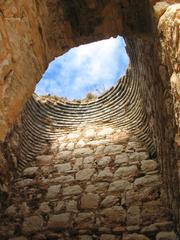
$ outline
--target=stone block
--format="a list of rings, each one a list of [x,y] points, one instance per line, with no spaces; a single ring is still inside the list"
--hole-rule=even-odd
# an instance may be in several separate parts
[[[40,204],[39,211],[42,213],[46,213],[44,214],[50,213],[51,209],[50,210],[49,203],[47,202],[43,202]]]
[[[105,210],[102,210],[100,214],[101,214],[101,218],[103,223],[105,224],[109,223],[113,224],[111,223],[120,223],[124,224],[126,219],[126,211],[120,206],[112,206],[114,207],[103,209]]]
[[[126,190],[132,189],[132,185],[129,181],[125,180],[118,180],[113,182],[112,182],[109,187],[108,191],[111,192],[122,192]]]
[[[54,206],[54,211],[55,213],[59,213],[60,211],[64,209],[65,206],[64,201],[58,201],[55,207]]]
[[[23,175],[29,177],[36,175],[38,172],[38,167],[30,167],[25,169],[24,168]]]
[[[61,173],[71,170],[71,166],[70,163],[65,163],[61,164],[57,164],[56,163],[55,168],[57,168],[58,172]]]
[[[88,228],[88,229],[93,226],[94,221],[95,217],[95,215],[91,212],[86,212],[82,213],[79,213],[75,219],[74,219],[77,225],[77,228],[82,229]]]
[[[120,240],[121,239],[120,235],[119,238],[117,235],[107,234],[103,234],[100,236],[100,240]]]
[[[140,224],[140,216],[141,218],[140,213],[140,207],[135,205],[131,206],[130,206],[127,211],[127,225],[130,226],[135,225],[139,226]]]
[[[178,238],[176,234],[174,233],[176,232],[159,232],[156,236],[156,240],[178,240]]]
[[[50,186],[48,189],[48,191],[46,197],[46,198],[50,199],[51,198],[56,198],[59,192],[60,192],[61,186],[62,185],[52,185],[54,186]]]
[[[102,180],[112,178],[113,177],[113,173],[112,173],[110,168],[108,167],[107,166],[104,170],[100,171],[99,170],[98,177],[97,175],[98,180]]]
[[[101,203],[101,206],[103,207],[107,207],[105,208],[110,207],[111,207],[118,203],[119,202],[120,204],[120,200],[117,196],[109,195],[108,197],[107,195]]]
[[[105,137],[106,135],[110,135],[114,133],[114,129],[109,127],[104,129],[103,129],[99,132],[97,134],[98,137]]]
[[[78,172],[77,172],[76,176],[76,180],[81,181],[86,181],[90,179],[94,173],[95,171],[95,169],[89,168],[81,170]]]
[[[117,177],[127,179],[132,179],[136,177],[137,175],[138,177],[138,169],[136,165],[131,165],[133,166],[122,167],[118,168],[115,173],[114,175]]]
[[[148,172],[156,170],[158,166],[157,162],[154,160],[143,160],[141,163],[141,168],[144,172]]]
[[[66,211],[69,212],[77,212],[77,201],[74,200],[70,200],[66,202]]]
[[[50,165],[51,164],[53,159],[53,155],[40,155],[36,157],[37,162],[43,166],[46,165]]]
[[[157,185],[160,185],[161,184],[159,175],[146,175],[146,176],[138,178],[134,181],[134,185],[138,188],[140,188],[146,186],[152,185],[153,183]]]
[[[63,188],[63,194],[64,196],[73,195],[78,195],[82,192],[82,188],[78,185],[73,185],[75,186],[70,186]]]
[[[43,225],[43,221],[42,217],[38,216],[30,216],[32,217],[25,218],[25,219],[22,226],[22,233],[26,235],[32,234],[42,230]]]
[[[111,161],[111,157],[109,156],[105,156],[103,157],[97,161],[98,165],[98,166],[103,167],[108,166],[108,165]]]
[[[71,217],[70,213],[61,213],[63,214],[54,215],[50,216],[48,223],[48,228],[53,230],[57,230],[66,228],[71,227]]]
[[[123,240],[151,240],[149,238],[144,235],[135,233],[133,233],[131,234],[123,235]]]
[[[122,153],[118,155],[116,155],[115,160],[115,164],[120,165],[122,165],[123,163],[123,165],[128,163],[128,160],[129,158],[127,153]]]
[[[109,145],[105,147],[104,152],[105,154],[109,153],[110,154],[121,153],[122,152],[124,148],[123,145]]]
[[[89,193],[88,194],[84,194],[81,198],[81,208],[84,209],[97,209],[99,204],[99,196],[97,194]]]
[[[91,149],[88,147],[84,148],[78,148],[73,151],[73,156],[78,157],[86,156],[92,154],[93,153],[92,149]]]
[[[80,235],[79,237],[78,235],[78,240],[93,240],[93,238],[89,235]]]
[[[88,129],[84,131],[83,136],[86,138],[94,138],[96,134],[95,130],[93,129]]]

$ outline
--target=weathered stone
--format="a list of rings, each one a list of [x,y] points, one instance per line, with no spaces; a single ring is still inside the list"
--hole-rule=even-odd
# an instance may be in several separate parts
[[[70,133],[67,135],[67,139],[71,140],[76,139],[78,139],[80,135],[77,133]]]
[[[147,152],[133,152],[135,153],[130,153],[129,156],[129,162],[140,161],[145,160],[149,158],[149,156]]]
[[[57,205],[55,206],[54,211],[55,213],[59,213],[64,207],[64,202],[62,201],[58,201]]]
[[[66,150],[68,151],[62,151],[58,154],[56,155],[56,159],[69,160],[71,159],[72,153],[73,152]]]
[[[48,165],[52,163],[53,157],[53,155],[40,155],[36,157],[38,163],[44,166],[44,165]]]
[[[65,163],[63,164],[58,164],[54,166],[57,168],[57,169],[60,174],[62,171],[62,173],[67,171],[71,170],[71,166],[70,163]]]
[[[84,137],[87,138],[94,138],[96,133],[95,133],[94,129],[87,129],[89,130],[85,130],[85,132],[83,134]]]
[[[110,128],[106,128],[97,133],[97,136],[104,137],[104,136],[112,134],[114,131],[114,129]]]
[[[159,199],[157,200],[146,202],[144,203],[141,212],[141,216],[143,225],[148,225],[152,223],[157,222],[163,221],[166,217],[166,216],[170,214],[170,211],[169,213],[167,208],[166,210],[165,208],[162,204],[160,200]],[[158,211],[158,215],[157,213]]]
[[[95,171],[95,169],[88,168],[86,169],[80,170],[76,175],[76,180],[81,181],[89,180],[91,178]]]
[[[160,179],[161,178],[157,175],[146,175],[146,176],[138,178],[135,180],[134,185],[139,188],[143,186],[147,186],[153,183],[158,184],[156,185],[160,185],[161,184]]]
[[[94,157],[92,156],[87,156],[89,157],[85,157],[84,160],[84,168],[91,168],[93,165],[94,161]]]
[[[32,240],[46,240],[47,239],[45,235],[41,233],[39,233],[35,235],[32,237]]]
[[[73,200],[68,200],[70,201],[66,202],[66,211],[69,212],[77,212],[77,201]]]
[[[35,233],[42,230],[43,224],[43,219],[39,216],[30,216],[32,217],[25,218],[25,219],[22,226],[22,230],[23,234],[27,235]]]
[[[76,145],[77,148],[83,148],[85,145],[85,143],[82,139],[78,141]]]
[[[78,148],[73,151],[73,155],[76,157],[86,156],[91,154],[94,152],[88,147],[84,148]]]
[[[110,224],[115,223],[125,223],[126,215],[126,211],[120,206],[114,206],[110,208],[107,208],[101,211],[101,214],[103,223],[112,223]]]
[[[123,164],[127,164],[128,162],[128,160],[129,158],[127,153],[122,153],[118,155],[116,155],[115,160],[115,164],[119,165]]]
[[[105,153],[111,153],[109,154],[116,153],[121,153],[122,152],[124,148],[123,145],[109,145],[105,147],[104,152]]]
[[[129,181],[125,180],[119,180],[112,182],[109,187],[108,191],[111,192],[121,192],[132,188],[132,185]]]
[[[73,195],[77,195],[81,193],[82,192],[82,188],[78,185],[74,185],[74,186],[65,187],[63,190],[63,194],[64,196]]]
[[[143,160],[141,163],[141,167],[144,172],[148,172],[156,170],[158,165],[156,161],[152,160]]]
[[[141,233],[144,234],[152,234],[150,235],[154,234],[153,235],[158,232],[158,228],[155,224],[151,224],[151,225],[145,227],[141,229]]]
[[[75,145],[73,142],[71,142],[67,144],[66,149],[69,150],[73,150]]]
[[[132,233],[134,234],[130,234],[123,236],[123,240],[151,240],[149,238],[144,235],[139,234],[135,233]]]
[[[95,155],[98,155],[103,154],[105,146],[101,145],[97,147],[95,153]]]
[[[15,216],[17,212],[17,206],[16,208],[15,204],[14,204],[10,206],[6,209],[5,214],[7,214],[9,216]]]
[[[28,168],[27,168],[23,171],[23,175],[26,176],[31,177],[29,176],[34,176],[38,171],[38,167],[30,167]]]
[[[133,166],[123,167],[118,168],[114,175],[121,178],[127,179],[131,179],[135,178],[138,174],[138,169],[136,165],[131,165]]]
[[[21,188],[29,186],[34,185],[35,181],[32,179],[23,179],[25,180],[21,180],[17,182],[16,182],[15,186],[16,184],[16,186]]]
[[[27,238],[23,236],[18,237],[10,238],[8,239],[10,240],[27,240]]]
[[[107,182],[99,182],[95,184],[96,192],[104,192],[108,189],[109,183]]]
[[[78,237],[78,240],[93,240],[93,238],[89,235],[82,235]]]
[[[39,211],[43,213],[47,213],[45,214],[50,213],[51,209],[50,210],[49,203],[48,202],[44,202],[40,204]]]
[[[114,205],[120,201],[118,197],[117,196],[109,195],[110,196],[106,196],[104,200],[101,202],[101,206],[104,207],[110,207]]]
[[[160,1],[156,3],[153,7],[155,13],[155,17],[157,18],[157,21],[163,14],[169,6],[169,4],[168,3],[163,1]]]
[[[111,161],[111,157],[107,156],[104,157],[103,157],[98,161],[98,165],[102,167],[108,166],[108,165]]]
[[[116,235],[108,234],[107,234],[102,234],[100,238],[100,240],[118,240],[121,238],[117,236]]]
[[[173,232],[159,232],[156,236],[156,240],[177,240],[178,239],[176,234]]]
[[[74,181],[74,176],[70,175],[66,176],[62,176],[50,179],[49,182],[52,183],[69,183]]]
[[[61,186],[62,185],[52,185],[54,186],[50,186],[48,189],[47,196],[46,197],[50,199],[50,198],[54,198],[57,197],[58,193],[60,192]]]
[[[70,219],[71,221],[70,215],[71,217],[70,213],[61,213],[63,214],[55,215],[50,216],[48,223],[48,228],[54,230],[56,230],[70,227],[71,226],[71,222]]]
[[[99,196],[97,194],[89,193],[88,194],[84,194],[81,198],[81,208],[84,209],[94,209],[98,208],[99,202]]]
[[[19,214],[24,217],[28,216],[30,212],[30,209],[26,202],[25,202],[21,203],[21,205],[19,207],[19,209],[18,214]]]
[[[75,219],[75,221],[78,225],[78,228],[82,229],[91,227],[94,221],[95,216],[94,215],[92,212],[89,212],[85,213],[79,213]]]
[[[137,225],[139,226],[140,222],[140,207],[138,206],[130,206],[127,212],[127,224],[128,226]]]
[[[113,173],[111,171],[109,167],[106,167],[105,169],[99,172],[98,177],[97,175],[98,180],[101,180],[111,178],[113,177]]]

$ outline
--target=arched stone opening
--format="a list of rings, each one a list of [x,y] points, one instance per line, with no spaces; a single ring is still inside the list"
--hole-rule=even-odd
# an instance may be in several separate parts
[[[129,58],[126,52],[125,44],[124,39],[120,36],[115,38],[111,38],[99,41],[81,45],[77,47],[71,49],[64,54],[54,59],[49,65],[47,69],[43,75],[41,79],[36,86],[35,93],[40,96],[45,95],[60,97],[66,100],[77,102],[85,102],[92,101],[107,91],[112,87],[116,85],[121,76],[125,75],[127,69],[129,64]]]
[[[179,197],[177,167],[178,156],[175,147],[175,136],[178,126],[178,119],[175,123],[175,119],[179,114],[177,89],[178,69],[176,52],[178,51],[177,40],[170,47],[169,43],[171,34],[177,39],[177,22],[172,20],[176,17],[176,13],[178,10],[178,5],[173,5],[166,10],[169,5],[168,1],[164,4],[154,6],[155,11],[153,16],[157,17],[154,26],[155,29],[158,24],[158,31],[166,37],[164,39],[155,32],[152,32],[152,22],[149,17],[151,14],[151,9],[148,1],[144,1],[140,3],[137,1],[128,1],[128,3],[123,1],[103,1],[100,3],[88,1],[84,6],[81,1],[72,1],[68,6],[65,1],[47,1],[38,6],[38,2],[31,2],[33,8],[29,8],[29,3],[20,2],[19,10],[23,10],[18,12],[12,7],[13,3],[9,2],[1,6],[5,24],[2,23],[3,28],[3,38],[6,38],[7,31],[4,30],[8,29],[8,34],[15,34],[12,41],[7,49],[13,49],[12,57],[3,52],[2,57],[4,61],[2,65],[3,69],[2,74],[5,78],[7,84],[3,85],[1,106],[2,112],[2,125],[1,136],[5,135],[7,128],[7,123],[9,124],[14,120],[27,96],[31,94],[36,81],[39,80],[40,76],[46,67],[49,60],[60,53],[75,45],[91,41],[97,39],[101,39],[121,33],[126,38],[127,48],[131,61],[131,67],[126,77],[132,77],[134,86],[132,92],[138,89],[138,97],[137,102],[140,107],[140,111],[135,112],[135,107],[131,109],[132,103],[126,102],[132,113],[138,113],[137,116],[146,116],[136,120],[132,130],[140,132],[140,136],[145,143],[150,133],[150,140],[147,140],[147,146],[151,141],[157,150],[160,167],[169,205],[173,210],[175,221],[178,226],[179,218]],[[25,38],[20,49],[20,38],[16,39],[19,35],[19,33],[14,26],[19,26],[18,13],[23,20],[21,23],[25,24],[28,16],[32,25],[34,28],[29,27],[30,34],[24,34],[23,37],[37,34],[39,40],[35,41],[29,41]],[[9,149],[4,146],[11,145],[8,136],[4,145],[2,145],[2,153],[7,156],[2,165],[7,166],[7,160],[9,160],[9,165],[12,165],[14,153],[10,156]],[[8,185],[4,184],[7,177],[7,168],[2,177],[2,184],[1,191],[6,194]],[[25,110],[32,108],[32,101],[36,104],[41,105],[35,98],[31,98],[26,105]],[[173,86],[174,96],[169,93],[169,82],[171,74]],[[57,25],[62,21],[62,28],[66,29],[62,38]],[[35,123],[31,110],[28,119],[30,125]],[[39,145],[41,135],[34,135],[32,130],[29,131],[37,140]],[[33,16],[38,13],[39,18],[37,22],[33,22]],[[45,130],[48,132],[49,123],[45,123]],[[176,115],[174,115],[173,106],[176,106]],[[32,55],[27,46],[34,50]],[[169,23],[166,22],[166,17],[169,17]],[[35,14],[31,10],[36,7]],[[72,13],[72,9],[76,9],[75,14]],[[162,56],[158,56],[157,52],[162,53]],[[20,84],[16,80],[19,76]],[[141,19],[143,19],[144,25],[141,24]],[[17,83],[19,93],[17,96]],[[14,23],[14,17],[18,19]],[[145,118],[147,125],[143,123]],[[91,17],[97,15],[92,20]],[[167,47],[162,50],[162,46]],[[26,155],[30,154],[27,150]],[[52,105],[43,103],[45,105]],[[49,133],[48,137],[51,138]]]

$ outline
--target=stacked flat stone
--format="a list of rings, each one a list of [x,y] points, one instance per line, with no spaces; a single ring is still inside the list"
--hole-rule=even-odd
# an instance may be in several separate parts
[[[120,79],[117,85],[101,96],[96,100],[86,104],[81,104],[69,102],[64,103],[59,99],[56,100],[40,97],[33,95],[27,103],[22,114],[22,134],[19,148],[21,152],[21,158],[18,162],[18,170],[19,172],[33,160],[33,159],[39,152],[47,142],[52,142],[62,135],[65,129],[74,130],[81,124],[95,123],[101,125],[101,124],[117,128],[123,128],[133,133],[146,144],[151,155],[155,155],[155,147],[152,139],[152,135],[147,118],[146,113],[143,108],[142,102],[140,100],[140,94],[138,86],[138,81],[134,80],[136,73],[136,71],[127,70],[126,75]]]

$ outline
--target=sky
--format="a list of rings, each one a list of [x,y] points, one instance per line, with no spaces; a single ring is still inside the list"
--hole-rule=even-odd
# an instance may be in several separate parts
[[[83,45],[73,48],[60,57],[55,58],[49,65],[47,69],[39,82],[36,87],[35,93],[39,95],[44,95],[49,94],[53,96],[59,96],[68,98],[70,100],[77,99],[81,99],[85,97],[87,93],[91,92],[97,95],[102,94],[116,84],[120,77],[124,75],[129,63],[129,59],[126,52],[125,47],[125,43],[122,37],[118,37]]]

